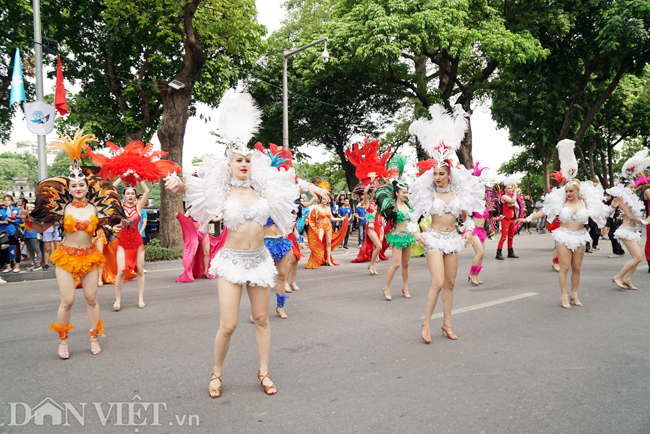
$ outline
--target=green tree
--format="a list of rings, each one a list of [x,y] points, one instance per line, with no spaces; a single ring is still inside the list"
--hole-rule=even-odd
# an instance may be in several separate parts
[[[402,93],[416,102],[416,117],[428,116],[426,109],[435,103],[443,103],[448,109],[457,102],[470,114],[472,102],[485,96],[490,88],[490,82],[498,68],[508,64],[516,65],[542,58],[547,52],[531,34],[526,25],[551,17],[550,9],[533,0],[490,1],[456,0],[416,0],[407,2],[388,0],[340,0],[335,17],[328,25],[328,33],[332,35],[334,44],[345,47],[373,73],[375,81],[392,83],[398,86]],[[461,163],[467,166],[472,162],[472,139],[470,127],[458,155]],[[422,151],[418,150],[419,158],[426,158]]]
[[[216,107],[223,92],[244,76],[258,58],[260,42],[266,28],[256,23],[255,0],[183,0],[172,2],[160,0],[144,0],[137,2],[126,2],[115,0],[50,0],[48,10],[49,16],[57,21],[74,22],[75,26],[59,26],[57,31],[71,55],[66,60],[72,79],[80,80],[83,90],[74,104],[91,111],[72,117],[70,122],[91,123],[91,129],[100,139],[109,138],[121,144],[135,140],[147,140],[156,131],[162,150],[169,153],[169,160],[182,164],[183,139],[188,117],[194,113],[194,105],[198,100]],[[179,245],[182,241],[175,217],[182,207],[181,197],[162,190],[160,238],[163,246]],[[168,85],[174,79],[184,84],[176,90]],[[109,128],[112,121],[116,128]]]
[[[337,193],[342,190],[346,190],[347,182],[345,174],[337,157],[334,156],[327,161],[322,163],[297,163],[294,165],[297,176],[304,179],[309,180],[318,176],[323,176],[329,180],[333,193]]]
[[[14,178],[26,178],[31,187],[35,187],[38,181],[37,174],[37,165],[35,157],[29,154],[15,154],[10,152],[6,152],[0,155],[0,189],[5,190],[12,190],[14,183]]]
[[[378,137],[384,130],[400,106],[401,95],[394,84],[373,81],[367,66],[337,41],[328,42],[329,62],[324,65],[321,58],[322,46],[317,46],[288,59],[289,95],[289,125],[290,149],[301,159],[300,147],[304,145],[321,146],[338,157],[338,164],[344,170],[347,187],[352,188],[358,181],[355,175],[355,167],[345,158],[345,149],[354,139],[368,135]],[[262,128],[256,139],[264,143],[282,144],[282,51],[293,46],[301,46],[328,35],[326,25],[330,18],[334,1],[292,1],[287,4],[288,16],[281,29],[269,38],[267,52],[249,81],[247,87],[264,112]]]

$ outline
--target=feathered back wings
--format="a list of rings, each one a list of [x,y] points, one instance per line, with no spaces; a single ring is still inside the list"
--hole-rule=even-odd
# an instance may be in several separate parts
[[[369,141],[369,136],[365,136],[363,148],[360,148],[358,143],[354,143],[351,149],[346,149],[345,154],[348,159],[356,168],[355,176],[364,184],[368,185],[378,178],[390,178],[398,173],[398,168],[387,169],[386,164],[390,156],[390,146],[385,153],[380,156],[379,151],[379,140]]]

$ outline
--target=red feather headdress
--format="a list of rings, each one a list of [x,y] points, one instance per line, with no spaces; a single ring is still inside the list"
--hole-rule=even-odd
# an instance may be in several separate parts
[[[379,140],[369,141],[369,136],[365,136],[363,149],[360,148],[358,143],[354,143],[352,149],[346,149],[345,154],[349,161],[356,167],[356,171],[355,175],[363,184],[368,185],[378,178],[389,178],[398,176],[398,168],[387,169],[386,165],[390,156],[390,146],[383,155],[379,156]]]
[[[427,171],[433,168],[437,163],[435,159],[430,158],[426,160],[420,161],[417,164],[416,162],[416,166],[419,170],[419,174],[418,172],[416,176],[420,176],[426,172]]]
[[[161,159],[169,154],[163,151],[154,151],[152,144],[145,145],[142,141],[134,141],[122,149],[110,141],[106,142],[111,155],[107,156],[95,153],[87,146],[84,147],[87,156],[94,162],[102,168],[98,175],[105,179],[114,179],[130,171],[129,175],[123,178],[126,185],[136,185],[138,181],[136,175],[148,182],[153,183],[173,173],[180,174],[183,169],[172,161]]]
[[[550,178],[554,180],[558,185],[559,186],[563,186],[567,181],[562,172],[563,171],[554,171],[550,176]]]

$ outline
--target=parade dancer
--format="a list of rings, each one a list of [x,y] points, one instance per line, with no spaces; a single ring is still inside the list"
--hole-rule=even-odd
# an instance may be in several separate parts
[[[142,209],[148,204],[149,189],[144,181],[137,177],[143,189],[143,193],[140,200],[137,199],[137,192],[135,186],[130,186],[125,188],[123,194],[123,207],[129,223],[122,228],[118,237],[117,260],[118,271],[115,284],[115,298],[113,309],[118,312],[121,308],[121,296],[125,275],[130,272],[135,272],[137,276],[138,296],[138,308],[142,309],[146,306],[143,298],[144,294],[145,282],[144,266],[145,258],[145,247],[140,233],[138,229],[141,218]],[[114,183],[116,189],[123,180],[119,177]]]
[[[60,338],[58,352],[59,358],[69,359],[68,341],[68,332],[74,328],[70,322],[71,311],[75,296],[75,278],[79,278],[81,282],[90,326],[90,337],[91,353],[97,355],[102,351],[97,338],[104,330],[97,299],[98,268],[106,261],[93,243],[92,239],[99,225],[111,222],[118,224],[123,221],[124,216],[117,192],[110,183],[81,168],[80,163],[82,147],[86,142],[97,141],[93,135],[83,135],[83,130],[78,130],[73,139],[66,135],[62,135],[50,143],[48,150],[61,149],[70,155],[72,162],[69,177],[52,177],[40,182],[36,192],[35,208],[29,215],[25,210],[20,213],[28,229],[32,228],[41,233],[57,222],[62,223],[65,230],[65,236],[62,242],[49,258],[56,266],[56,276],[61,295],[61,301],[57,315],[57,324],[52,323],[48,329],[57,332]]]
[[[386,300],[391,301],[390,285],[395,274],[401,266],[403,279],[402,295],[406,298],[411,298],[408,287],[409,271],[409,263],[411,255],[411,247],[414,242],[413,235],[406,230],[412,210],[408,204],[408,186],[403,182],[395,180],[378,188],[375,195],[376,202],[380,213],[387,221],[391,228],[385,237],[392,250],[392,263],[387,273],[386,283],[382,291]],[[399,170],[399,176],[402,176],[407,159],[397,154],[391,162],[395,161]]]
[[[621,180],[616,186],[608,189],[606,193],[621,200],[615,203],[620,207],[623,214],[622,223],[611,236],[625,245],[632,257],[612,279],[612,283],[620,288],[639,290],[632,284],[632,278],[638,265],[643,259],[643,252],[640,246],[642,235],[637,225],[648,225],[647,219],[643,219],[643,211],[644,205],[635,193],[636,187],[634,177],[644,170],[650,163],[647,149],[637,153],[623,165]],[[616,207],[614,201],[611,206]]]
[[[347,232],[348,222],[347,217],[343,218],[337,218],[333,217],[329,205],[330,201],[329,196],[324,195],[319,198],[319,205],[312,210],[308,219],[309,227],[308,242],[311,252],[308,262],[305,267],[307,269],[313,269],[318,268],[322,265],[333,266],[341,265],[334,261],[332,253],[344,240]],[[332,221],[342,221],[343,223],[341,227],[337,232],[333,232]]]
[[[116,294],[113,309],[118,312],[121,308],[121,293],[126,273],[135,272],[137,276],[138,296],[138,308],[145,308],[145,303],[143,298],[145,283],[144,267],[145,257],[145,248],[139,228],[142,211],[148,202],[149,189],[145,182],[154,183],[173,173],[180,173],[182,168],[171,161],[162,159],[169,154],[163,151],[155,151],[152,144],[145,144],[140,141],[133,141],[122,149],[111,142],[107,142],[108,155],[93,152],[89,147],[85,147],[86,154],[90,159],[101,167],[99,176],[108,179],[113,179],[115,188],[124,181],[126,187],[123,192],[124,202],[124,210],[128,220],[121,230],[118,237],[117,258],[117,272],[115,286]],[[138,200],[136,187],[139,182],[144,192]]]
[[[425,317],[422,327],[422,338],[425,343],[431,343],[430,323],[440,292],[442,292],[443,314],[442,332],[451,340],[458,339],[451,326],[451,315],[453,300],[453,292],[458,266],[458,252],[470,243],[475,225],[469,216],[475,212],[482,212],[485,208],[485,188],[472,173],[452,160],[463,139],[468,126],[467,115],[458,104],[455,108],[453,114],[446,112],[445,108],[436,104],[430,108],[431,120],[421,118],[410,125],[409,133],[417,136],[421,146],[432,156],[433,167],[420,176],[411,186],[408,201],[413,209],[407,229],[414,237],[416,243],[423,246],[431,278],[431,286],[427,297]],[[421,234],[418,230],[419,217],[431,215],[431,225],[428,231]],[[456,219],[462,215],[464,234],[461,238],[456,229]]]
[[[535,219],[546,216],[549,223],[558,217],[560,221],[560,227],[551,232],[556,243],[556,249],[559,259],[559,282],[561,294],[560,304],[563,308],[570,309],[572,304],[582,306],[577,294],[586,244],[592,239],[585,227],[590,217],[600,226],[604,226],[607,218],[613,210],[603,203],[604,193],[601,185],[594,185],[592,181],[585,181],[581,182],[575,178],[578,171],[578,164],[573,151],[575,143],[573,140],[565,139],[557,143],[558,157],[560,161],[561,173],[556,179],[560,183],[559,187],[546,194],[543,209],[523,219],[518,219],[517,222],[531,222]],[[571,269],[571,292],[567,295],[567,282],[569,269]]]
[[[520,207],[516,193],[513,191],[514,185],[508,182],[504,184],[504,188],[498,199],[502,207],[501,232],[501,237],[499,241],[496,256],[496,260],[504,260],[502,253],[502,249],[507,238],[508,244],[508,258],[519,258],[514,254],[513,241],[516,229],[516,217]]]
[[[230,88],[222,97],[219,109],[218,129],[220,136],[228,145],[227,156],[207,155],[196,177],[190,177],[185,185],[176,177],[168,177],[164,186],[172,191],[186,194],[186,202],[191,208],[191,215],[206,228],[209,221],[223,212],[223,221],[228,231],[228,241],[212,261],[209,272],[216,275],[219,301],[219,326],[214,343],[214,365],[208,393],[213,398],[221,396],[223,365],[238,318],[240,300],[245,286],[250,300],[252,316],[255,324],[259,361],[258,377],[266,394],[274,394],[278,391],[270,378],[268,369],[271,335],[268,314],[270,288],[275,282],[276,269],[271,256],[264,244],[264,226],[270,216],[281,231],[292,227],[294,222],[295,200],[299,194],[295,181],[287,182],[280,172],[271,167],[270,158],[259,151],[246,148],[245,144],[249,142],[261,123],[261,112],[249,94],[239,94]]]

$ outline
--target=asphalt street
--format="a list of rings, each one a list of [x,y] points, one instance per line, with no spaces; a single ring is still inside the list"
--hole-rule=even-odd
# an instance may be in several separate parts
[[[432,321],[433,342],[428,346],[419,338],[430,279],[424,258],[411,260],[410,300],[400,296],[401,278],[398,273],[392,285],[393,302],[384,301],[381,291],[389,262],[378,263],[379,276],[370,276],[364,264],[351,264],[357,249],[335,251],[340,267],[311,270],[300,269],[297,282],[303,290],[291,294],[286,306],[287,321],[274,316],[274,295],[270,307],[272,338],[270,375],[280,391],[274,396],[265,396],[256,377],[258,362],[253,325],[248,321],[249,301],[243,295],[239,322],[225,363],[222,396],[212,400],[207,393],[213,359],[213,343],[219,320],[216,282],[175,283],[180,269],[154,270],[146,274],[145,309],[137,309],[136,282],[126,283],[120,312],[112,311],[113,285],[100,288],[98,297],[106,329],[100,356],[90,355],[85,304],[79,289],[71,320],[76,329],[70,332],[70,360],[57,358],[57,336],[46,328],[55,320],[60,296],[54,280],[18,282],[0,286],[0,433],[425,433],[650,433],[650,278],[645,261],[640,265],[634,280],[640,291],[612,288],[610,279],[630,256],[612,259],[610,242],[601,241],[602,250],[585,256],[579,295],[584,308],[561,309],[557,273],[551,270],[552,238],[548,235],[522,235],[515,238],[515,249],[520,259],[494,260],[496,241],[488,241],[481,286],[475,287],[466,281],[474,250],[461,252],[452,323],[459,340],[451,341],[439,334],[440,317]]]

